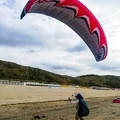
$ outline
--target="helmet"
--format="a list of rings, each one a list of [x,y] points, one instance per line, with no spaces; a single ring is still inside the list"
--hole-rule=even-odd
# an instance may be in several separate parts
[[[75,96],[77,99],[83,99],[82,95],[79,93]]]

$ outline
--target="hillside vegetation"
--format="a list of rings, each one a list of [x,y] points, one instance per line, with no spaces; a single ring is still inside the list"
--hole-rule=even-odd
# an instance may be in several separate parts
[[[33,67],[19,65],[15,63],[8,62],[0,60],[0,78],[1,80],[5,79],[10,80],[29,81],[39,82],[48,83],[54,83],[68,85],[76,85],[89,87],[90,86],[100,86],[114,88],[120,88],[120,76],[112,76],[108,75],[104,76],[94,75],[86,75],[77,77],[73,77],[69,76],[55,74],[47,71],[36,68],[31,68]]]

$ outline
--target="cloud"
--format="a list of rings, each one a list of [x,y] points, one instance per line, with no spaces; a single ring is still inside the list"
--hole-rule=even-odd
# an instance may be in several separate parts
[[[120,51],[120,38],[119,34],[120,30],[119,16],[120,12],[119,7],[120,1],[118,0],[115,1],[111,0],[103,0],[99,1],[93,0],[81,0],[81,2],[87,6],[97,18],[101,24],[106,34],[108,42],[108,55],[105,60],[100,62],[96,62],[93,55],[87,46],[81,38],[72,30],[67,26],[61,22],[53,18],[44,15],[38,14],[28,14],[20,21],[20,15],[23,8],[28,0],[0,0],[0,59],[18,63],[23,65],[35,67],[50,71],[56,73],[74,76],[77,76],[87,74],[109,74],[120,75],[119,70],[120,72],[120,59],[119,55]]]
[[[15,47],[19,47],[32,46],[37,46],[42,44],[42,42],[40,40],[36,39],[34,34],[29,34],[25,31],[24,30],[22,31],[17,28],[14,26],[11,27],[5,26],[0,25],[0,34],[1,32],[0,37],[0,45]]]

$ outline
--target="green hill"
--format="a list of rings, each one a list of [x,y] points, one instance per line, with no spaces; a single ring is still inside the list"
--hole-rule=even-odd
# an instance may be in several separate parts
[[[37,82],[52,83],[74,85],[85,86],[89,87],[90,86],[101,86],[115,88],[120,88],[120,76],[112,76],[108,75],[104,76],[94,75],[87,75],[76,77],[67,76],[63,75],[60,75],[50,72],[36,68],[31,68],[33,67],[19,65],[15,63],[9,62],[4,61],[0,60],[0,79],[14,80],[25,81],[32,81]]]
[[[120,76],[104,75],[106,76],[92,75],[86,75],[82,76],[76,77],[77,81],[81,82],[82,86],[92,86],[105,87],[116,88],[120,88]]]
[[[72,83],[72,80],[73,82],[75,78],[67,76],[64,76],[56,74],[43,70],[37,68],[33,68],[28,66],[17,65],[19,64],[9,62],[3,61],[0,60],[0,79],[18,80],[21,81],[32,81],[39,82],[50,83],[54,83],[65,84]]]

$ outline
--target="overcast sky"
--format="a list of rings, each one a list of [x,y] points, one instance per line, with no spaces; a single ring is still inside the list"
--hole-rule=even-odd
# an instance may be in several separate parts
[[[22,11],[23,7],[24,7],[28,0],[0,0],[0,60],[8,61],[27,66],[38,68],[59,74],[64,75],[77,76],[89,74],[108,75],[120,75],[120,21],[120,0],[79,0],[89,8],[99,21],[103,28],[107,38],[108,46],[108,55],[106,59],[100,62],[96,62],[93,55],[89,49],[83,41],[77,34],[64,24],[57,20],[47,16],[38,14],[28,14],[20,21],[20,15]]]

